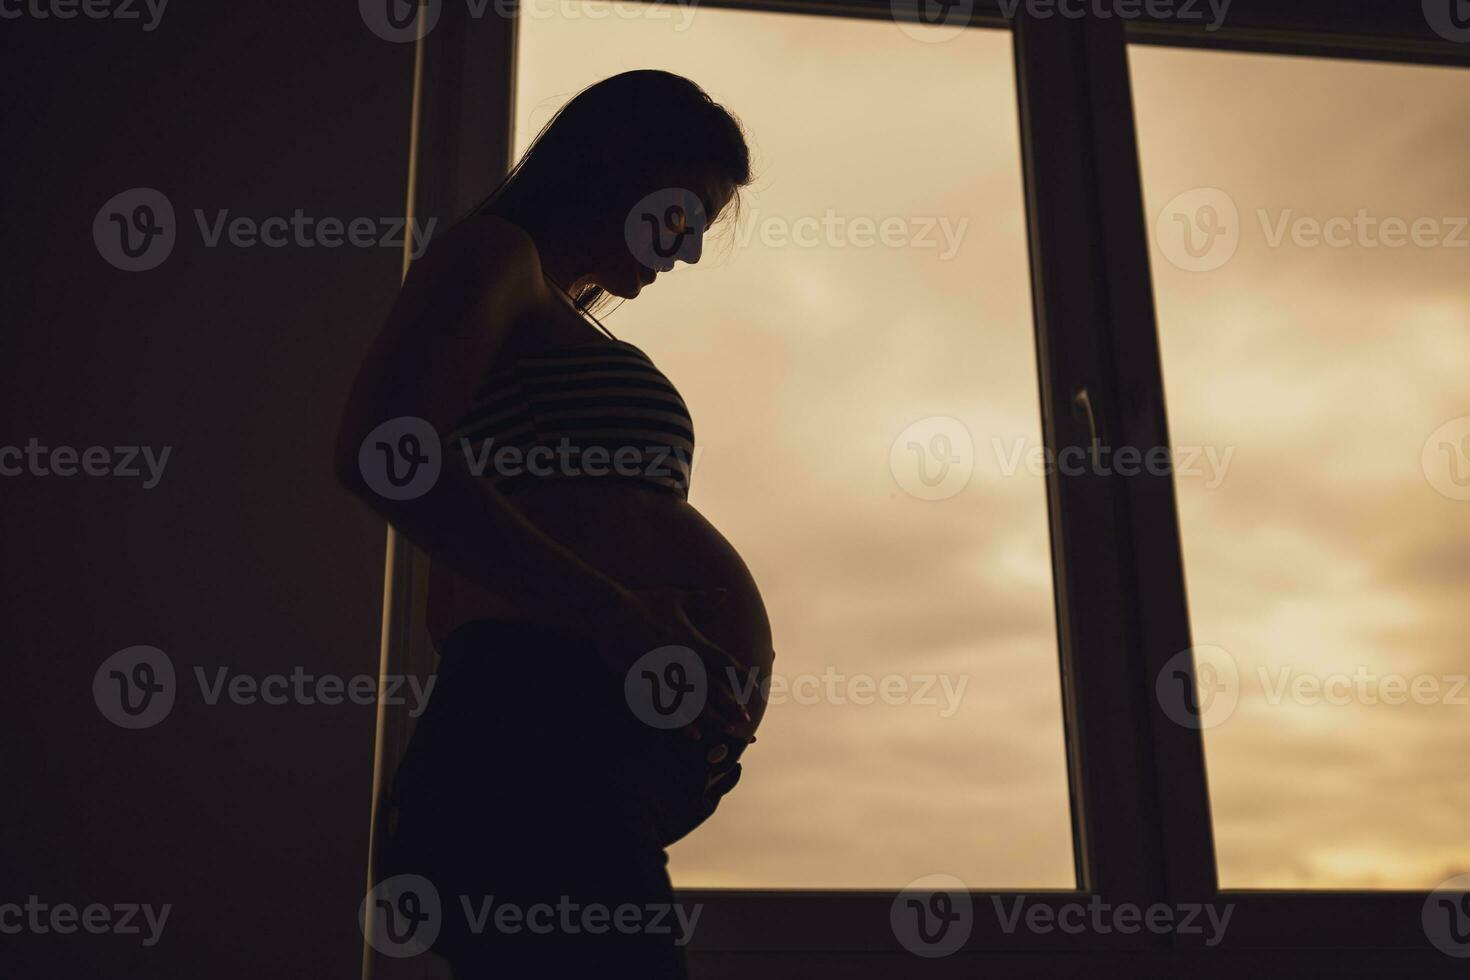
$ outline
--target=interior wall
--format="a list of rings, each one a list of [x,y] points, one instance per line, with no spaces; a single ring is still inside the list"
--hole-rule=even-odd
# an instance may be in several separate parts
[[[397,289],[401,248],[209,245],[195,215],[236,217],[389,218],[405,210],[413,46],[379,38],[355,5],[168,5],[151,30],[148,6],[113,4],[109,18],[36,16],[37,4],[6,5],[4,80],[3,356],[0,360],[0,446],[143,447],[170,453],[155,486],[127,476],[41,475],[30,468],[0,478],[0,614],[6,637],[0,733],[7,800],[0,843],[0,903],[171,907],[157,943],[132,935],[23,931],[1,937],[0,972],[8,976],[355,976],[362,951],[356,916],[363,890],[375,709],[359,704],[209,702],[208,685],[226,676],[376,674],[385,540],[381,522],[334,484],[330,454],[334,423],[353,371]],[[124,272],[105,262],[93,238],[93,220],[111,196],[138,186],[161,190],[177,213],[177,244],[152,271]],[[164,650],[177,672],[177,701],[157,725],[130,731],[107,719],[93,693],[94,674],[112,653],[141,643]]]

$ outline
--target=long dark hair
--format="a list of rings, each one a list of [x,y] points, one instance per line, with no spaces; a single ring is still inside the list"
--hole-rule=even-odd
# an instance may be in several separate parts
[[[662,178],[671,186],[710,178],[730,182],[736,192],[725,212],[738,211],[738,190],[751,181],[750,152],[739,120],[690,79],[662,70],[643,69],[623,72],[586,87],[560,108],[489,196],[474,209],[474,214],[493,213],[528,228],[550,220],[575,227],[578,222],[611,206],[631,206],[636,197],[654,188],[648,180]],[[607,295],[599,286],[587,285],[573,297],[577,307],[588,312],[599,307]]]

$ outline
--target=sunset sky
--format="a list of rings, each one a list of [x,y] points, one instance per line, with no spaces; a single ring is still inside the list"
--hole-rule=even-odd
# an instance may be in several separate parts
[[[928,873],[951,873],[974,888],[1074,886],[1043,479],[1025,460],[1041,445],[1010,35],[983,29],[926,41],[890,22],[602,4],[524,8],[518,82],[518,149],[579,88],[628,68],[659,67],[691,77],[743,120],[757,168],[738,223],[715,231],[698,267],[682,266],[603,321],[650,353],[684,392],[701,446],[690,499],[739,548],[760,584],[774,623],[778,678],[799,691],[773,704],[740,786],[711,822],[671,850],[675,884],[769,887],[900,887]],[[1179,478],[1194,638],[1225,650],[1240,676],[1235,711],[1204,733],[1224,886],[1427,887],[1470,865],[1462,816],[1470,803],[1470,705],[1269,703],[1280,673],[1433,675],[1445,695],[1468,666],[1458,596],[1470,582],[1470,501],[1452,498],[1457,471],[1431,473],[1430,434],[1470,412],[1470,249],[1453,246],[1453,216],[1470,214],[1466,159],[1470,79],[1453,71],[1143,48],[1132,56],[1173,441],[1214,451],[1213,478]],[[1435,219],[1441,245],[1314,247],[1268,235],[1303,215],[1321,220],[1358,214]],[[1228,202],[1237,210],[1229,259],[1190,256],[1169,234]],[[858,705],[867,684],[891,694]],[[1470,434],[1451,425],[1441,443]]]
[[[1166,233],[1152,255],[1172,434],[1176,445],[1235,447],[1228,474],[1215,490],[1196,480],[1178,480],[1195,642],[1223,647],[1239,669],[1239,703],[1233,714],[1204,731],[1222,885],[1249,887],[1431,887],[1470,868],[1470,703],[1466,589],[1470,580],[1470,337],[1470,184],[1464,162],[1470,157],[1470,75],[1461,70],[1136,48],[1132,55],[1147,208],[1155,220],[1178,194],[1200,187],[1224,191],[1239,214],[1238,247],[1219,269],[1189,272],[1171,261]],[[1405,700],[1384,678],[1391,674],[1420,689]],[[1332,240],[1313,235],[1312,226],[1341,218]],[[1304,697],[1275,695],[1304,675]],[[1390,220],[1420,230],[1417,244]],[[1314,678],[1336,680],[1317,697]]]

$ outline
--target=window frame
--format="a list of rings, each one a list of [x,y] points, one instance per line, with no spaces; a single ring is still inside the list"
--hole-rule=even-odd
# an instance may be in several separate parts
[[[680,889],[681,900],[706,906],[690,953],[702,976],[743,976],[753,963],[801,969],[802,976],[886,976],[920,963],[931,976],[969,976],[1002,963],[1052,976],[1091,975],[1105,965],[1128,971],[1187,970],[1191,976],[1234,976],[1243,971],[1414,970],[1426,976],[1459,974],[1459,961],[1430,947],[1419,923],[1424,891],[1268,891],[1218,889],[1202,734],[1170,722],[1153,694],[1153,680],[1172,655],[1191,646],[1173,476],[1053,475],[1047,481],[1065,737],[1078,890],[974,891],[974,928],[964,949],[948,957],[922,961],[901,949],[888,924],[895,891]],[[1470,46],[1435,36],[1417,4],[1394,6],[1337,0],[1233,0],[1227,24],[1212,33],[1198,24],[1156,19],[1006,17],[1002,0],[958,0],[972,27],[1011,30],[1014,42],[1043,436],[1050,453],[1093,445],[1169,447],[1169,440],[1127,54],[1130,43],[1470,67]],[[473,17],[468,4],[440,3],[438,24],[416,44],[407,214],[447,222],[465,213],[488,183],[512,165],[518,15]],[[1095,897],[1113,904],[1230,903],[1234,913],[1223,941],[1211,949],[1196,935],[1006,933],[984,909],[996,900],[1058,907]],[[380,673],[431,672],[434,655],[422,623],[426,560],[389,529]],[[708,7],[828,16],[919,21],[919,0],[700,0]],[[406,745],[406,723],[380,711],[374,759],[373,850],[384,788],[382,777]],[[365,943],[364,976],[373,970]]]

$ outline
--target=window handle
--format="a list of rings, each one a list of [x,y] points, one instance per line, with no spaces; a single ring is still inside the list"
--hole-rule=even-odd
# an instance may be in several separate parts
[[[1087,426],[1090,440],[1090,452],[1095,466],[1099,449],[1099,435],[1095,411],[1088,388],[1084,385],[1075,390],[1072,399],[1073,416],[1080,422],[1084,422]]]

